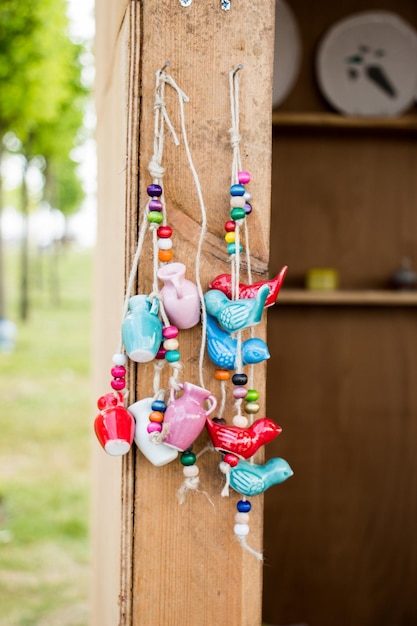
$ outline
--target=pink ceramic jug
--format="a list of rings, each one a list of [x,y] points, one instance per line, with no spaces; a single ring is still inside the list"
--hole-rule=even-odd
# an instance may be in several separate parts
[[[163,281],[164,285],[161,290],[165,310],[171,323],[181,329],[187,329],[196,325],[200,319],[200,301],[197,286],[191,281],[185,278],[186,266],[182,263],[168,263],[158,270],[158,278]]]
[[[175,399],[175,391],[171,389],[171,399],[164,415],[164,427],[168,427],[168,432],[164,439],[164,443],[181,451],[186,450],[197,438],[205,426],[206,419],[216,408],[217,402],[214,396],[208,391],[191,383],[185,382],[179,386],[184,390],[181,397]],[[203,405],[206,400],[210,400],[211,404],[209,409],[205,410]]]

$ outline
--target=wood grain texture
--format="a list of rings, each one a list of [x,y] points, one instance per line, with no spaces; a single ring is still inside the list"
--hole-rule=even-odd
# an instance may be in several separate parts
[[[128,155],[133,167],[137,167],[137,203],[128,202],[127,250],[132,258],[137,228],[146,204],[146,187],[151,181],[147,167],[153,151],[153,97],[155,73],[169,59],[171,75],[191,100],[185,106],[186,124],[192,158],[200,179],[208,215],[208,227],[203,249],[201,278],[204,290],[215,275],[228,270],[229,262],[223,238],[223,226],[228,217],[231,153],[229,134],[230,116],[228,72],[240,63],[244,66],[241,78],[241,126],[243,167],[252,173],[251,191],[255,209],[250,218],[254,275],[258,279],[267,276],[270,192],[272,59],[274,2],[263,2],[259,6],[244,0],[229,13],[221,11],[219,2],[194,2],[187,10],[174,1],[145,0],[134,4],[139,36],[135,44],[140,48],[133,70],[140,92],[137,118],[129,131],[139,138],[138,152]],[[179,506],[176,495],[183,479],[180,462],[161,468],[154,467],[136,452],[133,516],[124,531],[133,543],[133,572],[131,606],[122,611],[121,624],[140,626],[182,624],[186,626],[224,625],[259,626],[261,622],[262,566],[253,556],[241,549],[233,534],[236,494],[227,499],[220,497],[223,479],[218,469],[219,454],[208,453],[199,459],[201,492],[188,494],[184,504]],[[173,226],[174,260],[186,262],[188,279],[195,279],[195,257],[201,222],[198,199],[182,141],[178,148],[167,135],[163,162],[166,172],[163,180],[169,224]],[[198,382],[198,358],[201,341],[200,327],[180,334],[180,348],[184,367],[183,380]],[[250,546],[262,550],[263,500],[259,496],[251,514]],[[153,366],[144,364],[138,368],[136,394],[137,399],[152,395]],[[152,290],[151,262],[146,259],[139,267],[139,292],[148,293]],[[167,88],[166,102],[174,127],[180,132],[176,95]],[[213,368],[206,359],[204,375],[205,386],[218,395],[218,383],[213,387]],[[265,369],[259,367],[255,382],[262,394],[265,382]],[[196,451],[204,447],[207,441],[204,434],[196,444]],[[265,325],[260,332],[265,335]]]

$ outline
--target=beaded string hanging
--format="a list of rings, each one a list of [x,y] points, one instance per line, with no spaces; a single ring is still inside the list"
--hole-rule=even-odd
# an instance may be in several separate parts
[[[225,224],[225,240],[231,263],[231,275],[222,275],[213,280],[205,297],[207,316],[208,353],[212,361],[218,366],[214,376],[220,382],[222,399],[218,418],[208,419],[206,425],[215,449],[221,452],[224,457],[219,467],[227,479],[221,495],[228,496],[230,486],[243,496],[236,504],[234,532],[242,547],[261,560],[262,554],[252,549],[247,542],[249,531],[249,512],[252,506],[247,496],[257,495],[273,484],[283,481],[293,473],[284,459],[275,459],[263,466],[255,465],[252,458],[261,446],[271,441],[280,434],[281,428],[268,418],[254,419],[260,408],[258,391],[254,387],[254,366],[270,357],[265,341],[255,337],[254,326],[260,322],[271,290],[275,292],[272,297],[276,299],[279,290],[269,282],[252,283],[251,258],[247,218],[252,213],[251,196],[245,187],[250,181],[250,174],[242,168],[240,149],[239,110],[239,73],[243,68],[239,64],[229,75],[231,114],[232,125],[230,130],[231,146],[233,151],[230,196],[230,218]],[[227,383],[230,379],[233,385],[234,414],[230,427],[222,417],[226,405]],[[241,285],[240,280],[241,268],[242,242],[244,240],[247,271],[249,285]],[[243,332],[250,328],[250,338],[243,342]],[[280,285],[285,275],[286,266],[280,273]],[[249,377],[243,370],[249,364]],[[242,407],[244,401],[244,410],[247,415],[243,415]]]

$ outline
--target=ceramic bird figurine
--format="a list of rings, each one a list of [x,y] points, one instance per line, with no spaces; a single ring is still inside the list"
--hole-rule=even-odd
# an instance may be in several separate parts
[[[231,467],[229,471],[230,486],[236,491],[246,496],[254,496],[262,493],[272,486],[283,482],[292,476],[293,472],[287,461],[281,458],[273,458],[264,465],[258,465],[245,461],[241,460],[235,467]]]
[[[250,426],[246,428],[225,425],[217,423],[208,417],[206,420],[206,426],[214,447],[218,451],[233,454],[241,458],[247,459],[253,456],[261,446],[272,441],[282,432],[282,428],[270,419],[265,417],[257,420]]]
[[[266,284],[270,287],[270,291],[266,299],[264,307],[268,307],[275,304],[280,290],[284,281],[287,272],[288,266],[283,266],[283,267],[275,278],[268,281],[261,281],[246,285],[248,284],[239,283],[239,298],[254,298],[260,287]],[[219,274],[209,285],[210,289],[214,289],[222,291],[228,298],[232,298],[232,289],[231,274]]]
[[[233,339],[230,335],[219,327],[214,317],[207,315],[207,342],[208,354],[212,362],[218,367],[223,369],[232,370],[236,369],[237,345],[237,339]],[[267,344],[260,338],[250,338],[242,343],[242,365],[259,363],[270,358],[270,355]]]
[[[225,294],[219,290],[213,289],[208,291],[204,297],[207,313],[215,317],[223,329],[230,333],[256,325],[261,321],[262,314],[265,302],[270,290],[270,286],[266,285],[261,286],[254,298],[250,298],[233,301],[229,300]]]

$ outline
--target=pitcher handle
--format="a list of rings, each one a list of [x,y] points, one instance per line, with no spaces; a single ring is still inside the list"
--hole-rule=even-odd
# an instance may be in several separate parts
[[[205,412],[206,416],[207,417],[212,414],[215,410],[217,406],[217,399],[212,395],[210,395],[207,399],[207,400],[212,402],[212,406]]]

